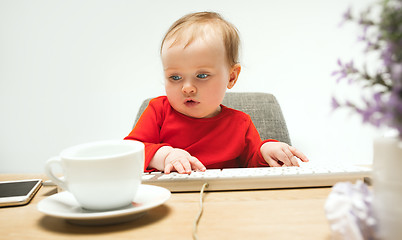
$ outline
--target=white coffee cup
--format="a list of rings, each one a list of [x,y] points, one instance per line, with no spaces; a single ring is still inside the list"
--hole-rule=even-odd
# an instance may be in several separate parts
[[[144,144],[138,141],[124,140],[108,140],[83,144],[71,147],[61,152],[60,156],[49,159],[46,164],[45,171],[48,176],[51,180],[62,188],[72,193],[81,207],[90,210],[101,211],[121,208],[130,204],[133,200],[140,184],[144,165]],[[64,178],[60,178],[56,177],[53,171],[52,165],[60,165],[64,174]]]

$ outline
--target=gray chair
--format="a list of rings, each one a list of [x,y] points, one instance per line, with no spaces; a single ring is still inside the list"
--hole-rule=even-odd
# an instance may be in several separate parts
[[[279,104],[274,95],[267,93],[236,92],[227,92],[222,104],[228,107],[242,111],[246,113],[250,116],[262,139],[274,139],[291,145],[291,141],[289,135],[286,123]],[[148,105],[151,98],[148,98],[142,103],[136,117],[135,123],[137,122],[142,113]]]

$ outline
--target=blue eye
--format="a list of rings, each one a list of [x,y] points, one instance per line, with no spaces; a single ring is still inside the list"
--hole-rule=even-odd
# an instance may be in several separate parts
[[[175,81],[181,80],[183,78],[179,76],[174,75],[176,76],[170,76],[169,78]]]
[[[199,74],[198,73],[197,78],[204,79],[208,77],[210,75],[206,74]]]

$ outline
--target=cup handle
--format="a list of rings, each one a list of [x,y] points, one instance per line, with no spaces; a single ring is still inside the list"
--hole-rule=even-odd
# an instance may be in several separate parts
[[[52,170],[51,166],[54,165],[60,165],[61,167],[61,161],[60,157],[51,157],[47,162],[45,166],[45,172],[50,179],[56,184],[60,187],[65,190],[67,190],[67,186],[66,182],[62,180],[62,179],[55,176]]]

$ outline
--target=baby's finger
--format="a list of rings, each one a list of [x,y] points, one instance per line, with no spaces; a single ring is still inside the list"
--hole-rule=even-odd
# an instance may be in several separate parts
[[[289,149],[293,154],[294,155],[300,159],[300,160],[304,162],[308,162],[309,160],[303,153],[294,147],[293,146],[289,146]]]
[[[295,166],[299,167],[298,159],[294,156],[294,155],[289,149],[289,147],[288,147],[284,149],[284,151],[287,156],[289,160],[290,164],[286,166]]]
[[[164,169],[164,173],[169,174],[173,168],[173,165],[171,163],[167,163],[169,164],[166,164]]]
[[[296,156],[292,156],[291,160],[292,164],[291,166],[295,166],[300,167],[299,163],[298,162],[298,158]]]
[[[282,165],[281,165],[276,161],[270,158],[271,159],[266,160],[266,161],[270,167],[282,167]]]
[[[287,164],[286,162],[284,163],[288,166],[299,166],[297,159],[295,159],[293,153],[288,149],[290,148],[286,148],[283,150],[289,160],[289,164]]]
[[[196,170],[205,171],[206,169],[206,168],[197,158],[193,157],[190,158],[190,162],[191,164],[193,169]]]
[[[283,163],[284,165],[282,166],[290,166],[292,165],[291,161],[289,157],[282,148],[281,151],[280,151],[276,153],[275,154],[272,158],[276,160],[273,161],[279,161]]]
[[[175,161],[174,163],[173,161],[173,166],[176,170],[177,172],[181,174],[185,173],[185,169],[180,161]]]
[[[184,170],[183,174],[184,173],[190,174],[192,170],[190,162],[190,158],[191,158],[190,156],[188,160],[187,158],[181,161],[182,165],[184,169]]]

